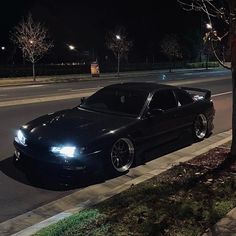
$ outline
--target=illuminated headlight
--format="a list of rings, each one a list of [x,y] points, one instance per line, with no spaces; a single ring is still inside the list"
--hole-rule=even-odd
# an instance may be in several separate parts
[[[60,147],[51,147],[51,152],[52,152],[60,156],[67,158],[71,158],[75,157],[76,153],[77,153],[76,151],[76,147],[72,146],[62,146]]]
[[[15,138],[15,141],[18,143],[24,145],[22,146],[27,146],[26,142],[26,138],[24,134],[20,129],[19,131],[18,129],[17,134]]]

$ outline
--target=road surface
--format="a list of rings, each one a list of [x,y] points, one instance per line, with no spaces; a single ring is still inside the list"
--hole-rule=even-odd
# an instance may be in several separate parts
[[[2,222],[30,210],[66,195],[77,190],[61,191],[56,191],[35,187],[30,184],[24,174],[17,170],[12,166],[11,159],[14,149],[12,143],[16,130],[19,126],[36,117],[43,114],[67,108],[73,107],[79,104],[81,95],[85,93],[89,94],[102,87],[109,84],[116,83],[118,80],[108,80],[70,83],[66,83],[42,85],[33,85],[18,87],[4,87],[0,88],[0,120],[1,124],[0,129],[0,206],[0,222]],[[165,75],[165,80],[163,80],[163,75],[150,73],[145,76],[134,78],[121,78],[118,82],[137,81],[159,82],[173,84],[180,86],[187,86],[204,88],[212,90],[213,98],[216,111],[216,115],[214,123],[215,127],[214,134],[231,129],[231,86],[230,73],[225,71],[207,72],[187,72]],[[67,94],[67,99],[50,101],[50,98],[55,97],[60,99]],[[46,101],[42,100],[32,100],[37,98],[46,99]],[[13,107],[8,102],[15,102]],[[30,104],[29,101],[35,101]]]

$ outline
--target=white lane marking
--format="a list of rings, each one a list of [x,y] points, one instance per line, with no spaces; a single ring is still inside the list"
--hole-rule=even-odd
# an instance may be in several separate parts
[[[182,85],[196,84],[201,83],[212,82],[224,80],[232,80],[230,79],[232,78],[228,77],[223,78],[225,77],[221,78],[212,78],[196,79],[191,80],[185,81],[187,80],[181,80],[177,82],[173,81],[170,81],[166,82],[166,84],[173,85],[177,86]]]
[[[93,90],[97,89],[95,90],[100,89],[104,87],[92,87],[94,88],[90,88],[78,89],[73,89],[69,90],[74,92],[75,91],[84,91],[89,90]]]
[[[198,73],[198,75],[203,74],[223,74],[224,75],[228,73],[228,71],[225,72],[227,73],[222,73],[222,71],[207,71],[203,72],[205,71],[199,71],[201,72],[190,73],[192,72],[188,73],[184,73],[183,75],[189,76],[193,75],[197,75]]]
[[[45,97],[26,99],[17,100],[11,101],[6,101],[0,102],[0,107],[6,107],[10,106],[23,105],[37,103],[48,102],[62,100],[73,99],[90,96],[93,93],[91,92],[85,92],[83,93],[77,94],[61,95],[59,96]]]
[[[62,89],[56,89],[59,91],[70,91],[72,89],[70,88],[66,88]]]
[[[232,94],[232,91],[228,91],[228,92],[221,93],[212,95],[211,97],[216,97],[225,95]]]
[[[26,87],[35,88],[33,87],[37,88],[35,87],[41,87],[46,85],[27,85],[29,86],[24,86]]]
[[[25,86],[21,86],[9,87],[4,87],[0,88],[0,90],[10,90],[19,89],[32,88],[36,88],[46,86],[44,85],[29,85]]]

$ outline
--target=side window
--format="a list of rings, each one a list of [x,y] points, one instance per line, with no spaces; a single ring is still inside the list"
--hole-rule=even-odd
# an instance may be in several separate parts
[[[159,90],[161,91],[157,91],[153,96],[152,100],[149,105],[150,109],[159,109],[166,110],[177,107],[177,103],[173,92],[172,90]]]
[[[189,104],[193,102],[193,100],[189,94],[185,91],[178,89],[174,91],[176,92],[175,93],[178,100],[178,105],[185,105]]]

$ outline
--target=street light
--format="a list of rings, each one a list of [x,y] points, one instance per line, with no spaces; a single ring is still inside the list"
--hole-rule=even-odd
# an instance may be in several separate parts
[[[75,50],[75,46],[73,45],[68,45],[69,49],[71,50]]]
[[[120,35],[116,35],[116,39],[119,40],[121,40],[121,36]]]
[[[3,51],[7,50],[6,49],[5,46],[2,46],[1,49]]]
[[[213,28],[211,23],[207,23],[206,26],[207,29],[211,30]]]

